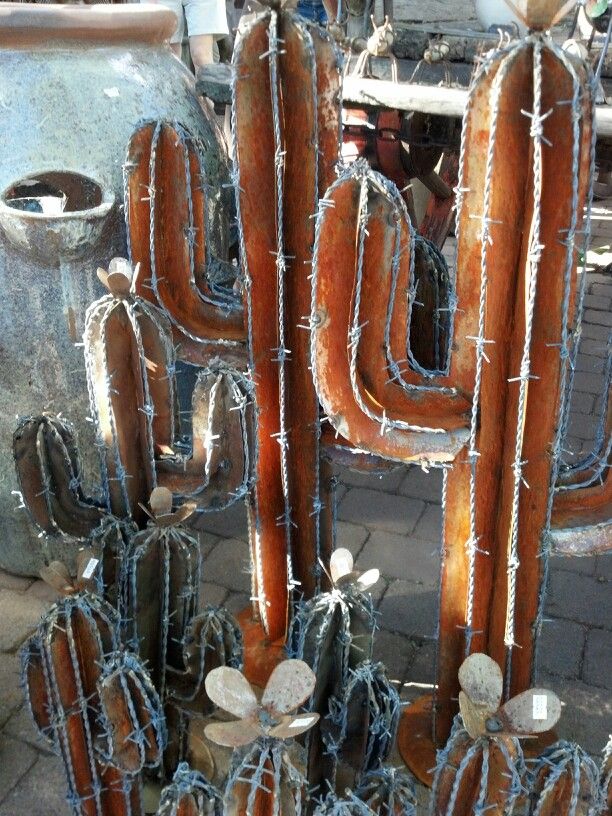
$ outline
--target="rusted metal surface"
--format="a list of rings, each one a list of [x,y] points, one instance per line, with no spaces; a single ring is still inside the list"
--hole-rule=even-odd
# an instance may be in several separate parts
[[[222,794],[214,786],[210,784],[202,774],[192,770],[183,762],[177,769],[170,784],[163,789],[156,816],[223,816]]]
[[[250,537],[253,556],[256,609],[271,641],[286,633],[290,583],[297,593],[310,597],[321,583],[317,560],[326,534],[321,528],[318,403],[308,368],[309,346],[307,323],[310,306],[310,263],[314,233],[313,217],[319,196],[331,179],[338,152],[339,119],[338,102],[339,74],[335,51],[327,35],[286,13],[265,12],[247,22],[240,33],[235,51],[234,130],[238,198],[249,336],[250,364],[254,379],[257,408],[257,479],[250,510]],[[284,48],[276,48],[280,38]]]
[[[591,757],[576,744],[560,742],[552,746],[539,757],[530,772],[529,797],[529,813],[539,816],[588,816],[599,811],[599,801],[598,778],[598,769]]]
[[[118,615],[112,607],[95,597],[79,594],[57,603],[42,621],[35,635],[27,642],[22,651],[23,676],[29,705],[34,721],[41,734],[62,757],[68,784],[68,799],[74,811],[82,816],[131,816],[142,813],[139,773],[144,766],[158,763],[165,736],[165,727],[159,699],[138,659],[128,654],[112,654],[118,647]]]
[[[2,324],[3,345],[0,414],[0,460],[7,475],[15,415],[27,416],[44,411],[61,412],[74,426],[83,461],[83,475],[87,494],[95,494],[99,481],[94,431],[87,419],[89,411],[82,350],[76,347],[83,333],[86,307],[104,291],[94,272],[127,249],[120,210],[123,194],[123,161],[130,136],[143,119],[177,121],[204,146],[202,165],[217,208],[221,185],[228,182],[227,161],[214,120],[198,101],[190,74],[162,43],[173,22],[172,13],[159,7],[115,6],[112,15],[95,6],[55,6],[2,3],[0,25],[2,34],[0,96],[11,115],[4,117],[0,126],[1,142],[13,145],[0,167],[0,279],[4,296]],[[17,482],[8,476],[0,492],[0,515],[6,535],[0,547],[0,564],[13,572],[35,575],[48,557],[72,562],[73,546],[59,538],[37,538],[23,513],[15,513]],[[42,195],[59,204],[52,212],[40,212]],[[211,243],[222,241],[221,221],[216,214],[212,222],[219,226]],[[91,103],[82,105],[84,87]],[[61,210],[62,193],[68,198]]]
[[[155,303],[167,313],[172,323],[174,340],[181,345],[180,358],[201,366],[226,345],[230,351],[246,339],[242,304],[232,288],[236,274],[227,259],[227,222],[229,206],[227,190],[209,184],[202,162],[203,146],[180,125],[166,122],[151,122],[138,129],[131,137],[126,160],[126,222],[129,235],[132,264],[139,265],[136,287],[137,294]],[[228,279],[216,287],[210,283],[215,273]]]

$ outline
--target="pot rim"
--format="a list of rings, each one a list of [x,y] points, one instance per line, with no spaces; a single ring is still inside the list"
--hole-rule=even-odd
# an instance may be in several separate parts
[[[21,47],[53,47],[67,42],[98,43],[102,45],[111,45],[122,42],[141,42],[160,45],[168,41],[176,29],[177,19],[173,11],[154,3],[119,5],[94,4],[90,5],[32,4],[7,2],[0,2],[0,48]]]

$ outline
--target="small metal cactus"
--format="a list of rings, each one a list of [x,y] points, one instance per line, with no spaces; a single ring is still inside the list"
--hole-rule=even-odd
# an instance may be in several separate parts
[[[393,767],[380,767],[367,772],[360,779],[355,795],[366,803],[372,812],[380,816],[416,816],[417,810],[417,802],[414,781],[410,775]]]
[[[225,666],[240,670],[243,664],[243,644],[242,633],[236,621],[228,611],[220,607],[207,606],[204,610],[191,620],[186,630],[183,642],[184,670],[179,672],[172,666],[168,666],[168,680],[172,697],[181,705],[204,715],[212,714],[214,706],[205,690],[205,679],[213,669]]]
[[[530,773],[529,816],[594,816],[601,812],[600,807],[601,802],[597,766],[590,756],[577,744],[560,741],[547,749],[536,761]]]
[[[167,667],[172,666],[178,670],[182,668],[183,656],[182,651],[187,629],[198,610],[201,558],[198,540],[180,524],[193,512],[194,505],[183,505],[176,513],[172,513],[172,495],[166,488],[156,488],[150,495],[150,521],[147,527],[131,538],[126,566],[128,606],[127,610],[128,638],[150,671],[153,682],[163,701],[167,698]]]
[[[518,739],[512,736],[471,738],[457,717],[446,746],[438,754],[431,795],[431,816],[471,816],[475,813],[487,812],[495,816],[510,816],[522,788],[521,777],[523,769],[522,751]]]
[[[180,763],[174,775],[171,783],[163,789],[156,816],[223,816],[223,798],[221,792],[208,782],[202,774],[192,770],[186,763]]]
[[[82,475],[80,462],[72,428],[68,423],[58,417],[43,415],[21,418],[13,436],[13,451],[18,481],[24,505],[33,523],[46,536],[62,535],[83,542],[100,522],[104,511],[84,494],[81,483]]]
[[[362,577],[353,572],[353,557],[347,549],[337,549],[332,555],[330,562],[330,579],[333,586],[332,590],[298,604],[290,628],[287,643],[287,651],[290,656],[305,661],[315,673],[317,681],[308,706],[322,717],[328,713],[330,697],[341,694],[349,681],[350,672],[365,660],[371,660],[375,627],[375,614],[371,598],[365,591],[378,577],[378,571],[370,571]],[[315,797],[320,796],[330,764],[323,739],[325,723],[321,720],[307,735],[308,765],[307,776]]]
[[[67,777],[69,804],[77,816],[139,816],[142,812],[139,773],[143,766],[158,763],[165,735],[163,715],[160,700],[147,679],[145,670],[135,656],[115,653],[118,646],[118,615],[110,605],[94,596],[78,593],[55,604],[22,649],[22,675],[28,703],[35,724],[41,734],[62,757]]]
[[[139,504],[145,501],[156,484],[155,459],[172,453],[175,434],[176,402],[174,383],[174,358],[169,321],[161,311],[133,293],[131,266],[124,259],[113,259],[107,273],[99,268],[98,275],[111,293],[94,303],[87,309],[84,337],[85,361],[92,413],[98,434],[104,487],[110,511],[118,517],[133,517],[139,522],[144,518]]]
[[[207,737],[218,744],[236,749],[250,746],[243,752],[236,752],[224,796],[224,816],[298,816],[302,811],[302,804],[305,794],[306,780],[290,759],[287,740],[304,733],[318,721],[318,713],[293,714],[311,695],[315,684],[315,677],[312,671],[302,660],[286,660],[276,666],[269,678],[260,701],[244,676],[238,671],[227,667],[214,670],[206,677],[206,690],[211,700],[224,710],[241,719],[228,722],[214,722],[207,725],[205,731]]]
[[[394,743],[401,711],[399,693],[388,679],[383,664],[365,661],[351,671],[347,683],[340,696],[330,698],[328,715],[323,736],[328,752],[334,760],[334,775],[339,766],[349,768],[358,782],[365,773],[377,768],[388,758]]]
[[[498,664],[485,654],[473,653],[463,662],[459,670],[459,697],[460,717],[456,720],[445,748],[439,752],[431,798],[431,816],[462,816],[487,810],[500,816],[511,814],[522,788],[521,778],[524,772],[523,754],[518,738],[548,731],[554,727],[561,713],[561,703],[555,694],[545,689],[531,689],[519,694],[502,705],[503,677]]]

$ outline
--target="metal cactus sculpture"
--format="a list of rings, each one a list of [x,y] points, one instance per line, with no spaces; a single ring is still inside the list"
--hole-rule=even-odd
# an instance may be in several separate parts
[[[165,702],[167,694],[167,666],[181,668],[183,644],[188,627],[198,611],[201,558],[198,540],[181,525],[195,511],[193,504],[187,504],[172,513],[172,495],[166,488],[155,488],[150,497],[151,519],[147,527],[132,537],[128,551],[127,580],[128,607],[126,616],[129,622],[128,638],[150,670],[154,684]]]
[[[102,518],[103,510],[84,494],[81,484],[81,467],[75,440],[70,425],[62,419],[48,415],[22,418],[13,434],[13,447],[17,477],[24,505],[33,523],[45,536],[63,535],[83,542]]]
[[[500,707],[503,689],[503,675],[498,665],[485,654],[474,653],[463,662],[459,672],[460,691],[459,696],[460,716],[456,721],[447,744],[438,756],[431,796],[431,816],[458,816],[487,811],[504,816],[510,816],[522,788],[522,776],[524,772],[523,755],[519,739],[550,730],[557,723],[561,710],[560,700],[551,692],[543,689],[532,689],[518,695]]]
[[[393,747],[400,716],[400,701],[398,692],[388,679],[383,664],[366,661],[350,672],[349,680],[339,697],[330,699],[328,719],[329,723],[323,737],[336,766],[342,765],[351,769],[357,781],[366,773],[379,767],[388,757]]]
[[[318,199],[333,178],[339,139],[339,63],[331,40],[323,30],[311,26],[288,11],[267,10],[243,23],[234,51],[233,124],[236,193],[244,283],[249,365],[254,382],[257,407],[255,468],[257,479],[251,502],[250,537],[253,554],[256,609],[267,636],[273,641],[286,634],[290,588],[307,598],[313,596],[322,583],[318,558],[327,561],[330,537],[322,528],[322,512],[319,408],[309,369],[307,324],[311,298],[310,277],[315,213]]]
[[[215,706],[206,693],[205,680],[209,673],[215,669],[225,666],[239,670],[243,667],[243,642],[242,633],[234,618],[225,609],[209,606],[191,620],[186,629],[183,641],[183,666],[179,672],[172,665],[168,666],[168,680],[173,699],[179,701],[181,706],[205,715],[211,714]]]
[[[223,258],[227,257],[227,226],[220,223],[223,218],[228,221],[230,204],[226,190],[213,190],[206,182],[206,170],[202,165],[203,151],[195,139],[178,123],[152,122],[146,124],[134,133],[130,141],[125,168],[125,210],[131,260],[138,269],[135,285],[138,294],[162,308],[172,322],[174,341],[181,344],[181,358],[202,366],[212,352],[240,353],[238,347],[246,338],[240,295],[232,290],[237,271]]]
[[[341,696],[350,678],[350,673],[363,661],[371,660],[375,627],[375,615],[371,597],[365,592],[379,577],[378,570],[370,570],[362,576],[353,571],[353,556],[346,548],[333,551],[330,561],[330,581],[333,589],[297,605],[287,639],[287,652],[292,657],[305,661],[316,674],[316,682],[308,707],[324,718],[328,713],[332,695]],[[306,735],[308,758],[307,776],[315,798],[320,797],[327,775],[333,767],[333,761],[327,755],[324,739],[324,721],[319,721]]]
[[[531,780],[529,798],[529,816],[595,816],[598,812],[606,813],[604,802],[600,802],[600,793],[598,783],[598,769],[591,757],[576,744],[561,741],[551,746],[539,757],[530,773]],[[600,811],[600,804],[604,809]]]
[[[227,783],[224,799],[224,816],[297,816],[302,810],[306,780],[291,761],[285,741],[304,733],[317,722],[319,715],[315,713],[298,714],[292,713],[311,696],[315,683],[315,675],[302,660],[286,660],[275,667],[259,701],[245,677],[235,669],[220,668],[213,671],[206,677],[206,689],[210,699],[222,709],[241,718],[233,721],[208,723],[205,733],[210,739],[218,744],[235,748],[249,746],[243,754],[236,753],[234,765]]]
[[[223,816],[223,801],[222,794],[199,773],[190,769],[186,763],[181,763],[175,772],[171,783],[163,789],[156,816]]]
[[[411,316],[415,298],[415,238],[401,197],[391,184],[357,161],[327,191],[319,208],[313,264],[312,367],[319,399],[331,424],[355,446],[399,462],[446,463],[444,485],[444,535],[436,705],[429,699],[408,710],[402,754],[423,779],[432,762],[433,752],[415,744],[410,735],[427,730],[407,723],[411,716],[434,721],[434,742],[444,743],[454,714],[458,667],[470,652],[486,650],[504,667],[507,696],[531,686],[535,641],[541,624],[547,556],[561,530],[580,527],[586,550],[610,545],[610,525],[603,522],[608,487],[593,497],[582,492],[585,508],[578,508],[580,491],[574,491],[572,515],[553,500],[560,454],[568,366],[574,326],[577,255],[582,246],[583,219],[592,154],[592,92],[586,67],[574,63],[543,31],[533,30],[526,38],[487,55],[473,80],[464,122],[459,186],[457,271],[448,306],[457,305],[448,324],[448,345],[433,371],[421,365],[411,349]],[[528,1],[526,15],[531,29],[547,28],[540,24],[553,5]]]
[[[158,764],[166,734],[160,701],[146,674],[145,669],[135,656],[114,651],[118,648],[118,615],[110,605],[94,596],[77,594],[55,604],[39,625],[38,630],[22,649],[22,673],[30,711],[40,733],[62,757],[68,782],[68,802],[78,816],[135,816],[142,813],[139,773],[145,766]]]
[[[416,816],[417,810],[417,802],[414,783],[413,779],[406,772],[390,767],[381,767],[367,772],[360,779],[355,795],[366,803],[372,812],[380,816]]]
[[[127,554],[131,538],[137,533],[138,529],[135,523],[128,519],[120,519],[108,514],[102,517],[100,524],[90,533],[87,543],[100,563],[100,568],[95,571],[97,582],[96,593],[113,605],[121,615],[125,615],[128,603],[127,598],[126,574]],[[126,621],[121,620],[123,627]]]

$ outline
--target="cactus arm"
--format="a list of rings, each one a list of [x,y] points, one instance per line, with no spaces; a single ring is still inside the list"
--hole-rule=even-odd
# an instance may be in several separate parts
[[[251,386],[244,376],[222,365],[216,364],[199,372],[192,398],[192,451],[189,457],[162,459],[157,463],[158,484],[170,489],[175,495],[196,499],[199,510],[216,509],[227,506],[246,495],[251,477],[251,469],[249,453],[252,418]]]
[[[389,426],[382,435],[380,423],[371,419],[362,409],[355,398],[351,373],[350,347],[347,355],[347,342],[352,327],[353,275],[357,262],[357,252],[354,228],[358,221],[360,186],[348,178],[339,181],[327,191],[325,199],[334,204],[326,204],[320,211],[317,223],[317,240],[314,263],[312,319],[312,366],[316,376],[316,385],[320,400],[333,426],[355,446],[396,461],[408,461],[426,458],[446,460],[453,458],[465,442],[466,432],[462,430],[447,432],[416,431]],[[376,403],[364,389],[361,396],[367,411],[380,416],[384,407]],[[416,415],[415,429],[425,419]],[[342,274],[337,273],[338,267],[349,271]]]
[[[270,52],[269,25],[274,12],[263,12],[238,39],[234,53],[234,70],[233,114],[235,126],[235,158],[239,172],[236,195],[242,233],[241,243],[251,367],[255,388],[256,414],[256,484],[252,494],[250,512],[250,537],[253,554],[256,607],[265,630],[272,642],[285,634],[288,608],[288,528],[283,522],[287,508],[281,475],[280,419],[278,363],[276,359],[279,344],[276,303],[270,304],[270,292],[277,292],[276,179],[275,155],[276,151],[272,121],[269,59],[260,57]]]
[[[222,794],[206,780],[202,774],[191,770],[186,763],[180,763],[173,777],[172,783],[163,789],[157,816],[222,816]]]
[[[84,496],[80,484],[80,465],[70,427],[57,418],[39,416],[22,419],[13,436],[13,449],[17,475],[24,503],[34,523],[46,534],[62,533],[83,540],[100,521],[102,511]]]
[[[126,221],[130,237],[132,262],[141,264],[135,288],[140,296],[162,307],[171,319],[177,340],[186,346],[187,355],[192,361],[201,363],[202,345],[228,342],[233,345],[245,341],[244,320],[239,304],[229,296],[223,299],[209,287],[207,276],[212,260],[208,246],[206,202],[206,183],[202,172],[197,146],[194,141],[180,126],[159,122],[148,123],[134,133],[129,143],[126,164]]]

